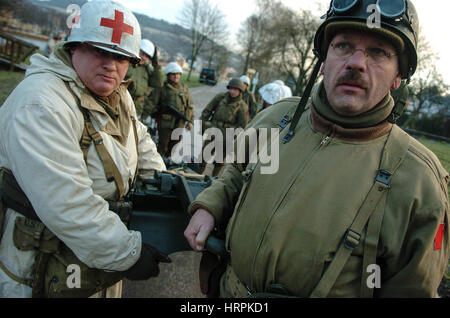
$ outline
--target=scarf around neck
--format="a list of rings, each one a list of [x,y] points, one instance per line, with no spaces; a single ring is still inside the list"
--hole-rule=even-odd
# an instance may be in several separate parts
[[[311,96],[312,103],[311,112],[311,118],[313,126],[316,130],[328,136],[346,141],[359,142],[372,140],[387,134],[392,129],[392,124],[386,120],[394,106],[394,102],[389,93],[378,105],[369,111],[353,117],[347,117],[337,114],[330,106],[325,93],[323,82],[314,87]]]
[[[324,87],[323,82],[321,82],[313,88],[312,95],[312,102],[313,106],[318,113],[325,118],[345,128],[365,128],[375,126],[386,120],[394,108],[394,103],[393,99],[389,93],[374,107],[368,111],[358,115],[350,117],[341,115],[335,112],[328,101]]]

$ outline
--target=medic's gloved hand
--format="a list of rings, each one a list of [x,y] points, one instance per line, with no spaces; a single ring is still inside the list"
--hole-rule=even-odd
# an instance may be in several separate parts
[[[160,271],[158,266],[159,262],[167,263],[171,263],[171,259],[166,255],[160,252],[152,246],[142,242],[141,254],[138,260],[131,268],[127,270],[125,277],[130,280],[146,280],[152,277],[158,276]]]

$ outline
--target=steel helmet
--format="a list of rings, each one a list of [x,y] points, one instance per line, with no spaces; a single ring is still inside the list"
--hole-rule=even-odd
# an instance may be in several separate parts
[[[153,43],[149,40],[147,39],[143,39],[141,40],[140,49],[152,59],[155,53],[155,47]]]
[[[240,79],[241,81],[249,86],[250,86],[250,78],[248,76],[244,75],[240,77]]]
[[[231,88],[235,88],[241,90],[239,91],[243,92],[245,91],[244,84],[241,79],[237,78],[232,78],[227,85],[227,89]]]
[[[284,85],[283,86],[282,88],[284,93],[284,98],[292,97],[292,92],[290,88],[288,86]]]
[[[272,83],[274,83],[279,85],[284,86],[284,82],[281,80],[277,80]]]
[[[179,73],[182,74],[182,69],[178,63],[174,62],[169,62],[171,63],[168,63],[165,69],[166,74],[174,73],[175,74]]]
[[[401,77],[408,80],[415,72],[417,65],[417,49],[419,33],[419,21],[417,13],[413,3],[409,0],[332,0],[328,11],[322,18],[326,19],[320,26],[315,34],[314,45],[315,52],[323,61],[325,59],[330,42],[338,30],[345,29],[357,29],[378,34],[390,40],[397,50]],[[379,25],[373,19],[378,11],[380,18]],[[375,7],[377,11],[370,9]]]
[[[81,8],[80,15],[75,18],[69,32],[67,43],[84,42],[110,52],[130,57],[133,63],[140,62],[139,53],[141,37],[141,32],[139,24],[136,18],[131,11],[121,4],[110,0],[94,0],[84,4]]]
[[[258,92],[261,96],[263,100],[270,104],[273,104],[282,99],[285,98],[285,93],[283,87],[285,86],[278,84],[280,83],[272,82],[261,87]]]

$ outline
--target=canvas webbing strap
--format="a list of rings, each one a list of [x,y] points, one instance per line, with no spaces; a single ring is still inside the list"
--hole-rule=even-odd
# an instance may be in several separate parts
[[[118,201],[122,200],[125,194],[125,189],[122,177],[117,167],[103,143],[103,140],[99,132],[96,131],[90,119],[89,111],[81,106],[79,98],[74,93],[67,82],[64,82],[67,88],[77,102],[84,118],[84,127],[80,143],[80,147],[82,151],[85,162],[87,162],[88,151],[92,140],[102,162],[104,169],[106,178],[109,182],[114,181],[119,193]],[[138,140],[136,124],[136,120],[132,118],[133,129],[136,146],[136,151],[138,151]],[[136,167],[136,172],[133,180],[130,185],[134,184],[138,168],[138,164]]]
[[[7,275],[12,279],[22,284],[28,285],[28,286],[32,287],[32,284],[33,280],[31,279],[27,279],[19,277],[15,275],[0,261],[0,269]],[[0,243],[2,238],[3,230],[3,224],[5,219],[6,211],[6,206],[3,202],[1,195],[0,197]]]
[[[387,196],[384,196],[384,203],[379,205],[380,207],[369,220],[364,246],[362,276],[360,297],[365,298],[369,298],[373,297],[374,288],[368,288],[367,280],[369,275],[368,266],[376,263],[379,238],[384,211],[385,202]],[[410,142],[410,137],[395,124],[392,129],[390,138],[392,142],[388,143],[385,148],[385,156],[383,156],[382,160],[381,167],[393,167],[391,173],[392,175],[402,163],[408,150]]]
[[[394,124],[383,150],[380,168],[377,174],[376,179],[351,225],[344,234],[344,238],[337,251],[332,261],[319,282],[309,297],[316,298],[323,298],[327,296],[334,285],[352,252],[359,245],[361,238],[363,229],[372,214],[373,217],[369,223],[366,240],[368,244],[364,246],[363,267],[363,272],[366,272],[367,264],[376,264],[376,257],[379,233],[384,212],[387,194],[390,187],[390,179],[402,162],[407,152],[409,144],[409,136],[398,128]],[[369,291],[364,278],[368,276],[366,274],[362,276],[361,291],[365,297],[372,297],[373,289]]]
[[[10,271],[8,269],[3,263],[3,262],[0,261],[0,269],[13,280],[21,284],[27,285],[28,286],[32,288],[33,286],[33,279],[27,279],[19,277],[15,275]]]
[[[89,117],[88,111],[80,106],[81,111],[82,110],[85,121],[85,129],[88,135],[92,140],[99,156],[102,162],[104,169],[106,178],[108,182],[114,181],[116,185],[119,192],[118,202],[124,197],[125,193],[125,189],[122,177],[118,169],[106,148],[103,142],[103,140],[99,132],[96,131]]]
[[[287,143],[291,141],[295,134],[296,127],[304,111],[306,106],[316,79],[322,65],[322,61],[319,57],[314,67],[310,77],[303,93],[300,101],[293,116],[292,120],[287,133],[282,140],[283,143]],[[318,52],[314,52],[315,54]]]
[[[129,188],[132,189],[133,189],[137,177],[139,165],[139,143],[136,123],[136,119],[132,117],[132,123],[135,141],[137,157],[136,168],[134,176],[132,182],[130,182]]]

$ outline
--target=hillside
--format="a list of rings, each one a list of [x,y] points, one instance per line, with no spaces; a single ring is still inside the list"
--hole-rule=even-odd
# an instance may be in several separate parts
[[[157,19],[138,13],[134,13],[140,24],[143,38],[148,38],[158,47],[163,49],[167,55],[167,59],[173,59],[180,56],[185,59],[189,59],[191,47],[190,31],[177,24],[172,24],[166,21]],[[48,1],[30,0],[13,0],[12,2],[21,3],[23,8],[25,3],[30,9],[29,12],[35,12],[30,7],[36,7],[38,11],[43,9],[47,16],[49,10],[53,10],[62,22],[57,23],[51,21],[52,25],[56,25],[57,30],[52,30],[52,32],[65,31],[65,21],[68,16],[66,9],[70,4],[74,4],[81,6],[87,1],[83,0],[52,0]],[[230,51],[229,50],[230,57],[229,62],[229,66],[238,69],[240,68],[242,57]],[[206,55],[200,54],[200,58],[206,61],[207,59]],[[20,16],[24,13],[14,12]],[[5,0],[0,0],[1,4]],[[25,15],[30,19],[30,15]]]

